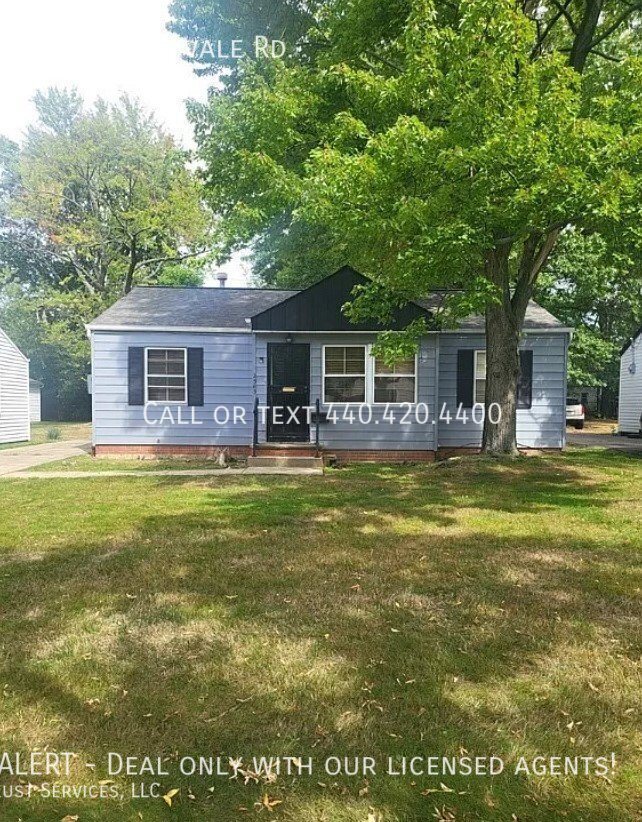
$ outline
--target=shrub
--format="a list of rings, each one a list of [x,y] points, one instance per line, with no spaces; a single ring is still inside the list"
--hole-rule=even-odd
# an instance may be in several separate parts
[[[57,427],[53,427],[46,430],[46,437],[47,441],[57,441],[61,439],[61,430]]]

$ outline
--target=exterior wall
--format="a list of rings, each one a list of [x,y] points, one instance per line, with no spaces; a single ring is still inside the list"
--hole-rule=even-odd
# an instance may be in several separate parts
[[[30,422],[32,423],[41,421],[41,392],[40,388],[29,390],[29,408]]]
[[[565,418],[567,334],[525,334],[521,347],[533,350],[533,389],[531,409],[521,409],[517,411],[517,440],[519,448],[562,448],[565,444]],[[444,404],[452,417],[450,424],[440,418],[438,425],[439,449],[466,448],[479,448],[481,444],[483,424],[472,421],[468,409],[468,421],[456,420],[457,408],[457,350],[462,349],[485,349],[485,335],[452,333],[439,335],[439,374],[438,411],[439,416]]]
[[[391,423],[384,420],[385,406],[372,406],[372,420],[366,424],[342,418],[346,405],[334,405],[337,418],[336,424],[329,421],[320,425],[320,444],[323,448],[335,450],[376,451],[431,451],[436,448],[435,433],[436,425],[432,423],[435,398],[436,368],[436,334],[422,340],[417,366],[417,401],[428,405],[430,417],[427,423],[418,423],[413,412],[407,424]],[[294,342],[310,343],[310,404],[314,405],[317,399],[322,400],[322,350],[324,345],[360,345],[374,343],[377,336],[370,334],[322,334],[308,335],[296,333],[292,335]],[[286,335],[258,333],[256,339],[256,360],[257,388],[260,404],[265,406],[267,398],[267,343],[272,342],[283,342]],[[259,442],[266,442],[266,427],[262,420],[259,429]],[[402,418],[406,407],[395,409],[395,418]],[[348,406],[358,419],[359,405]],[[310,440],[314,442],[315,426],[311,425]],[[322,410],[329,411],[329,405],[322,405]]]
[[[267,343],[285,341],[285,334],[153,332],[100,332],[92,334],[92,362],[94,441],[98,453],[114,453],[113,446],[137,446],[141,455],[166,454],[173,445],[175,453],[192,453],[191,448],[245,447],[252,445],[254,396],[264,406],[267,400]],[[344,406],[335,406],[337,421],[320,424],[320,446],[344,456],[353,451],[365,458],[372,452],[383,458],[415,459],[419,452],[458,448],[479,449],[483,424],[470,421],[465,425],[456,419],[457,350],[461,348],[485,348],[484,335],[447,333],[423,338],[417,364],[417,402],[428,406],[428,422],[418,421],[413,411],[406,425],[398,423],[406,408],[395,409],[396,422],[384,421],[385,406],[374,406],[372,420],[365,424],[342,419]],[[143,406],[128,406],[128,346],[200,347],[204,349],[204,406],[192,409],[181,406],[183,424],[147,425]],[[533,408],[518,411],[518,445],[524,448],[562,448],[565,443],[565,418],[567,334],[526,334],[522,347],[533,349]],[[374,334],[296,334],[293,341],[310,343],[311,365],[310,404],[322,398],[322,345],[372,344],[376,339]],[[216,406],[241,407],[246,419],[217,423],[212,417]],[[444,405],[453,418],[450,424],[438,419]],[[266,443],[266,423],[260,419],[259,443]],[[153,408],[147,416],[156,420],[161,413]],[[315,426],[311,424],[310,441],[314,442]],[[357,418],[359,406],[350,406]]]
[[[1,329],[0,332],[0,443],[27,441],[30,439],[29,399],[29,362]]]
[[[642,434],[642,424],[640,418],[642,414],[642,334],[629,347],[621,357],[620,374],[619,413],[618,417],[619,431],[624,434]]]
[[[92,337],[92,398],[93,442],[94,446],[131,445],[141,446],[174,445],[178,446],[195,445],[219,447],[251,444],[254,388],[254,339],[251,334],[233,333],[136,332],[93,332]],[[193,408],[167,405],[180,410],[185,424],[146,424],[144,406],[128,406],[128,350],[129,346],[202,347],[204,351],[204,406]],[[231,415],[233,406],[243,407],[246,417],[245,425],[240,421],[217,424],[213,418],[216,406],[228,406]],[[160,411],[151,408],[147,414],[152,419],[158,419]],[[192,413],[197,424],[191,424]]]

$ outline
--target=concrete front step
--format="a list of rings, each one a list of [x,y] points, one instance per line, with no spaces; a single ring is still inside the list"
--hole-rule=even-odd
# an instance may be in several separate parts
[[[272,468],[276,467],[287,468],[298,468],[323,469],[323,460],[321,457],[303,456],[279,455],[277,456],[249,456],[247,462],[249,468]]]

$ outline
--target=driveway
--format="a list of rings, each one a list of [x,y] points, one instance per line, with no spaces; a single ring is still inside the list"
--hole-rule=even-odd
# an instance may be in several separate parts
[[[85,455],[91,451],[91,443],[79,440],[70,440],[61,442],[55,442],[32,446],[24,446],[0,451],[0,476],[6,476],[20,471],[24,471],[43,464],[72,457]]]
[[[631,438],[622,436],[603,433],[593,433],[572,431],[567,431],[567,444],[579,447],[602,448],[613,450],[621,451],[642,456],[642,438]]]

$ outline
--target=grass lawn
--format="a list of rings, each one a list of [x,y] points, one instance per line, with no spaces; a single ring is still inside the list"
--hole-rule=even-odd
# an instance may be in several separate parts
[[[39,472],[44,471],[107,471],[121,471],[125,470],[146,471],[173,470],[220,470],[216,459],[184,459],[176,458],[142,459],[93,457],[87,454],[86,456],[73,457],[37,466],[30,470]],[[233,460],[229,462],[230,467],[244,466],[244,461]]]
[[[63,441],[68,440],[91,440],[91,423],[61,422],[42,422],[40,423],[33,423],[31,427],[31,440],[23,442],[0,444],[0,450],[26,446],[40,445],[47,442]],[[57,429],[61,435],[56,439],[52,440],[47,433],[53,429]]]
[[[179,788],[170,801],[132,799],[130,785],[155,779],[114,776],[115,799],[34,798],[4,800],[1,820],[166,820],[282,819],[294,822],[405,822],[409,820],[639,820],[642,790],[640,550],[642,546],[642,460],[615,453],[580,449],[566,454],[496,464],[477,458],[418,468],[365,466],[331,471],[324,477],[241,477],[207,481],[157,477],[0,481],[1,749],[27,751],[37,747],[77,753],[68,782],[76,786],[107,780],[106,752],[161,757],[170,775],[158,778],[163,793]],[[498,776],[387,776],[387,756],[467,755],[504,757],[507,771]],[[617,767],[605,777],[526,776],[512,773],[518,756],[608,756],[614,752]],[[244,756],[244,777],[180,776],[177,765],[182,756]],[[314,757],[314,776],[253,777],[247,758],[256,755]],[[321,770],[328,756],[376,757],[379,773],[365,777],[329,776]],[[18,781],[2,774],[4,785]]]

